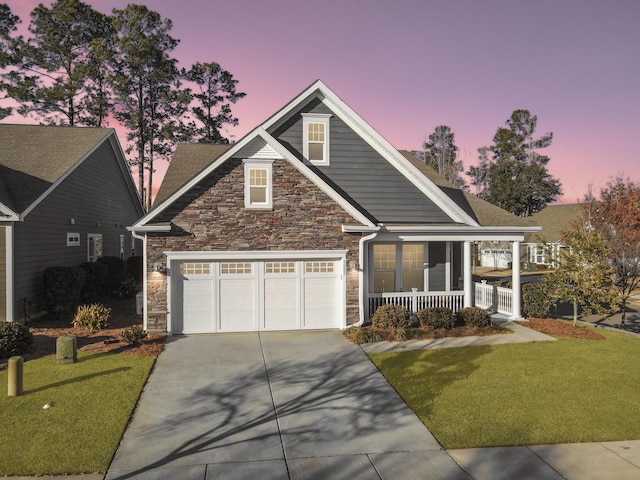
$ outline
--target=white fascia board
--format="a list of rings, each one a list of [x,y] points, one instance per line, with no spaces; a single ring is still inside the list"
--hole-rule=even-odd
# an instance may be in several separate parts
[[[202,171],[186,184],[169,197],[161,204],[139,220],[132,228],[137,231],[163,211],[174,201],[228,160],[236,156],[255,139],[260,138],[284,159],[290,163],[328,195],[356,220],[366,225],[374,225],[371,221],[351,204],[347,201],[302,162],[295,157],[260,125],[223,154],[214,162]]]
[[[171,232],[171,225],[144,225],[142,226],[136,226],[126,227],[127,231],[138,232]]]
[[[260,126],[258,135],[262,137],[270,146],[295,168],[308,178],[343,209],[357,221],[372,228],[374,225],[370,220],[343,197],[339,194],[321,178],[306,165],[295,157],[272,136]]]
[[[24,218],[35,208],[52,192],[88,158],[101,146],[110,135],[115,135],[114,129],[109,129],[105,136],[101,139],[84,155],[68,170],[25,210],[20,215],[20,221],[24,221]]]
[[[161,213],[177,199],[193,187],[230,158],[234,157],[236,153],[244,148],[257,137],[258,127],[235,144],[225,152],[215,161],[170,196],[158,206],[154,208],[144,216],[137,221],[132,227],[135,230],[153,220],[157,215]]]
[[[377,225],[373,226],[353,225],[346,225],[342,224],[342,233],[369,233],[378,232],[382,227]]]
[[[269,251],[168,251],[164,252],[168,261],[179,260],[194,260],[192,261],[209,260],[213,261],[222,260],[289,260],[312,259],[345,258],[349,250],[308,250],[276,251],[273,250]]]
[[[20,218],[18,213],[15,212],[11,209],[2,203],[0,201],[0,213],[5,216],[4,217],[0,219],[0,221],[19,221]]]
[[[322,98],[321,93],[324,91],[330,91],[324,83],[319,80],[317,80],[278,111],[264,122],[260,125],[266,130],[279,127],[278,126],[283,122],[288,119],[291,112],[295,109],[301,106],[302,103],[314,97],[318,97]]]
[[[389,226],[383,228],[378,234],[375,239],[385,241],[490,241],[495,240],[523,242],[525,233],[536,231],[540,227],[472,227],[464,226],[458,227],[436,226],[431,227],[427,226],[404,227],[398,226]]]
[[[319,87],[324,97],[323,102],[351,128],[362,136],[379,154],[385,158],[423,193],[456,222],[474,226],[480,225],[452,200],[436,185],[406,159],[381,135],[334,93],[323,84]]]

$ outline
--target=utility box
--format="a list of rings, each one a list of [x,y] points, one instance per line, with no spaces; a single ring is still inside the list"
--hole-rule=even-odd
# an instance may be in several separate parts
[[[140,316],[143,314],[144,294],[143,292],[140,292],[136,294],[136,315]]]
[[[57,338],[56,345],[56,363],[60,364],[77,363],[77,336],[62,336]]]

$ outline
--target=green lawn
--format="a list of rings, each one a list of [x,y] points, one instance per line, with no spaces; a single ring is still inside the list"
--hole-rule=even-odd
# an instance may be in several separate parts
[[[17,397],[6,397],[7,370],[0,372],[0,385],[3,391],[0,397],[0,443],[2,450],[0,457],[0,475],[68,474],[106,472],[110,462],[153,364],[155,358],[112,353],[92,354],[78,352],[78,362],[74,364],[57,365],[55,355],[24,362],[24,395]],[[47,402],[53,406],[48,409],[42,409]]]
[[[389,381],[445,448],[455,448],[640,439],[640,340],[620,333],[598,330],[607,339],[603,341],[565,339],[551,342],[374,354],[369,356]]]

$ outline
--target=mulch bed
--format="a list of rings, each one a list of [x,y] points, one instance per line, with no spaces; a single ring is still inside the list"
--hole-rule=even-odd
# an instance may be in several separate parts
[[[572,338],[594,340],[605,340],[605,337],[598,333],[582,326],[573,326],[573,324],[554,319],[544,318],[546,319],[530,317],[524,326],[549,335],[568,338]]]
[[[163,348],[166,336],[162,335],[149,335],[140,346],[131,346],[121,341],[120,334],[126,328],[132,325],[136,325],[142,328],[142,318],[135,315],[135,299],[106,298],[99,302],[111,309],[111,317],[107,328],[100,330],[91,331],[86,328],[72,326],[73,313],[69,313],[56,319],[46,316],[39,319],[27,321],[27,325],[34,336],[34,347],[32,352],[23,355],[24,361],[56,353],[56,346],[57,338],[61,336],[77,336],[78,351],[97,353],[104,353],[108,352],[157,357]],[[7,368],[8,359],[0,359],[0,370]]]

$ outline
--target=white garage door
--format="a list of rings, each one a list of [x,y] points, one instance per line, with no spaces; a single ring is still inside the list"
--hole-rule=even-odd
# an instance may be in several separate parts
[[[173,265],[171,304],[171,326],[173,333],[201,333],[290,330],[338,328],[344,323],[344,291],[341,259],[328,259],[241,261],[175,261]]]

